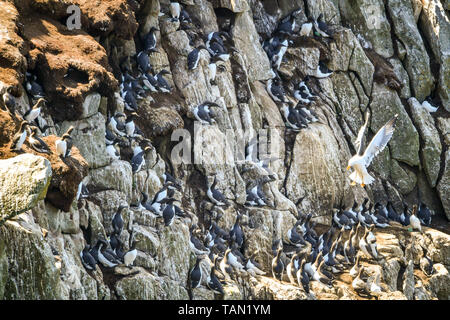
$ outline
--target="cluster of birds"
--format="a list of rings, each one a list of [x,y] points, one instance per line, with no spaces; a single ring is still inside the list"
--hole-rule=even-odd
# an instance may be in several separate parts
[[[430,226],[432,218],[431,212],[426,205],[421,202],[419,203],[418,210],[414,210],[410,214],[408,208],[404,203],[404,211],[400,214],[397,213],[389,201],[386,206],[382,206],[381,203],[377,203],[374,207],[372,203],[367,207],[368,198],[367,200],[366,198],[362,205],[358,207],[356,201],[351,209],[342,211],[334,208],[333,221],[337,226],[346,230],[349,230],[359,223],[367,227],[371,226],[375,226],[378,228],[385,228],[389,226],[391,222],[396,222],[401,224],[406,227],[410,226],[412,229],[422,231],[421,226],[422,225]]]
[[[91,245],[86,242],[84,249],[80,253],[81,261],[86,270],[91,271],[96,270],[96,265],[99,264],[105,268],[113,268],[119,265],[124,265],[127,267],[131,268],[137,256],[136,244],[140,241],[135,239],[133,231],[134,229],[132,225],[129,229],[130,233],[129,242],[129,250],[125,251],[123,249],[123,244],[120,237],[124,227],[124,222],[122,216],[122,212],[129,206],[125,205],[120,205],[113,217],[111,222],[112,224],[113,231],[108,239],[100,235],[95,245],[91,247]]]
[[[383,228],[389,226],[391,221],[400,222],[405,226],[410,226],[414,229],[421,231],[421,222],[431,223],[431,215],[429,209],[421,202],[419,210],[415,204],[411,214],[405,212],[398,216],[390,203],[386,207],[379,203],[375,204],[376,210],[372,211],[373,205],[367,206],[368,199],[361,205],[354,203],[353,207],[347,210],[335,210],[332,225],[326,232],[318,236],[314,230],[315,224],[310,222],[311,214],[302,216],[287,234],[287,246],[296,248],[285,255],[291,258],[282,259],[283,248],[279,239],[273,246],[274,256],[272,263],[272,271],[273,277],[281,280],[285,271],[290,282],[301,287],[308,293],[310,289],[309,285],[311,281],[317,281],[332,288],[336,276],[349,268],[349,274],[353,277],[352,287],[359,294],[369,296],[376,296],[382,292],[380,285],[380,274],[376,274],[371,281],[364,280],[364,268],[360,262],[361,257],[376,262],[382,260],[382,256],[378,253],[376,239],[373,233],[375,227]],[[420,263],[420,267],[426,275],[431,275],[433,271],[431,259],[425,254]],[[343,237],[346,232],[349,236]]]
[[[40,134],[41,130],[36,123],[36,121],[40,113],[41,105],[46,102],[44,98],[39,98],[34,106],[22,115],[21,115],[16,111],[12,116],[20,121],[20,125],[17,131],[13,136],[9,147],[11,151],[16,152],[23,151],[23,146],[26,141],[35,152],[46,154],[51,154],[52,152],[51,148],[41,139]],[[70,156],[71,149],[73,145],[71,134],[74,128],[72,125],[61,137],[55,140],[55,150],[57,155],[62,158]],[[3,99],[0,99],[0,105],[9,106],[7,105],[12,103],[3,94]]]
[[[308,37],[312,36],[320,38],[331,38],[333,33],[323,18],[321,13],[317,19],[310,19],[300,27],[299,32],[294,32],[297,26],[296,21],[296,16],[301,10],[297,9],[280,21],[280,23],[270,39],[264,41],[262,45],[272,65],[272,78],[267,81],[266,88],[273,101],[281,105],[281,110],[288,128],[297,131],[307,128],[308,124],[313,123],[318,121],[318,117],[313,110],[307,107],[318,98],[316,96],[307,85],[312,76],[305,76],[302,81],[293,84],[293,90],[289,90],[293,97],[286,97],[285,85],[278,72],[280,70],[284,56],[293,38],[298,37]],[[313,77],[320,79],[329,77],[333,72],[329,70],[323,61],[320,61]]]
[[[371,277],[371,281],[366,281],[361,259],[365,259],[380,262],[382,258],[377,249],[376,238],[373,233],[375,227],[387,227],[394,221],[421,231],[421,223],[429,225],[431,221],[431,214],[426,205],[414,206],[411,215],[407,209],[399,216],[389,201],[386,207],[379,203],[368,205],[368,198],[360,206],[356,202],[349,210],[336,210],[331,227],[319,236],[315,230],[317,223],[311,222],[312,214],[304,215],[299,212],[299,219],[287,233],[285,238],[274,241],[272,251],[274,255],[271,266],[271,275],[282,282],[285,273],[291,284],[301,287],[309,295],[311,281],[316,281],[332,288],[337,275],[347,270],[353,279],[352,288],[361,295],[376,296],[382,292],[380,285],[380,274]],[[255,260],[259,252],[255,252],[247,258],[242,252],[245,236],[242,226],[245,214],[238,214],[235,223],[231,229],[227,231],[219,227],[215,221],[211,219],[207,230],[193,225],[190,230],[190,247],[197,256],[195,265],[188,276],[191,289],[198,288],[205,281],[208,288],[223,295],[223,284],[249,277],[258,277],[267,273]],[[425,254],[420,263],[420,267],[427,276],[431,275],[433,271],[432,260]],[[207,276],[203,275],[204,271],[200,264],[202,260],[207,260],[212,269]]]

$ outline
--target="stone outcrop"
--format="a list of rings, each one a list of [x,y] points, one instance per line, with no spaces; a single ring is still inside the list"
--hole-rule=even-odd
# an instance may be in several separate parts
[[[37,202],[45,198],[51,180],[52,172],[50,162],[44,158],[28,154],[24,154],[5,160],[0,160],[0,224],[4,223],[6,219],[11,218],[36,206]]]

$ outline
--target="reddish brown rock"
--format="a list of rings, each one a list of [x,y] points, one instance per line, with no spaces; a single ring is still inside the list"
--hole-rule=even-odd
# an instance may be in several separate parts
[[[59,138],[53,135],[42,138],[50,148],[52,153],[50,154],[39,153],[31,149],[27,141],[24,144],[21,152],[11,151],[10,148],[12,138],[19,128],[19,121],[10,117],[8,113],[0,111],[0,139],[0,159],[7,159],[18,155],[22,153],[29,153],[41,156],[47,159],[51,162],[52,172],[52,177],[46,198],[52,205],[62,210],[66,211],[70,211],[70,206],[76,196],[78,186],[81,181],[88,173],[88,164],[76,147],[72,147],[70,156],[62,159],[56,154],[55,141]]]

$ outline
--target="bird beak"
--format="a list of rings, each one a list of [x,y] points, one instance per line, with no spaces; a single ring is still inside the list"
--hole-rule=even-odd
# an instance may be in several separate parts
[[[346,170],[350,170],[351,166],[347,166]]]

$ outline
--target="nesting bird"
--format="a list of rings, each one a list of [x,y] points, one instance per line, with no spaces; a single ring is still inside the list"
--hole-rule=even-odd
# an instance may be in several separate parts
[[[13,136],[11,144],[10,149],[16,151],[20,151],[22,148],[24,142],[25,142],[27,135],[27,130],[26,130],[29,125],[28,121],[24,120],[23,120],[20,125],[18,132]]]
[[[75,127],[71,126],[63,135],[61,139],[57,139],[55,142],[56,152],[60,157],[64,158],[70,155],[71,149],[73,144],[72,142],[72,138],[70,135]]]
[[[224,195],[218,190],[215,187],[217,183],[217,180],[215,176],[213,182],[208,188],[207,193],[208,198],[216,205],[220,206],[224,206],[228,205],[228,202]]]
[[[37,136],[37,127],[28,127],[29,131],[28,141],[32,149],[36,151],[36,152],[50,154],[51,152],[50,148],[48,146],[41,138]]]
[[[39,115],[41,110],[41,106],[45,101],[45,99],[41,98],[39,98],[35,105],[24,114],[23,118],[29,122],[30,123],[34,121]]]
[[[212,106],[217,107],[221,107],[217,104],[212,102],[207,101],[193,108],[192,112],[195,118],[203,124],[210,124],[210,125],[216,122],[214,118],[215,117],[215,113],[209,108]]]
[[[187,59],[188,63],[188,69],[190,70],[194,70],[197,68],[200,58],[200,50],[203,49],[207,50],[207,48],[203,45],[193,49],[189,54]]]

